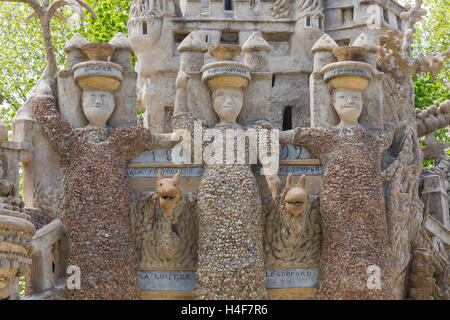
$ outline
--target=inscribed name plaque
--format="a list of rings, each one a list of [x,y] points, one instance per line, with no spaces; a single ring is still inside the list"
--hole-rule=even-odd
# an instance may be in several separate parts
[[[142,291],[163,292],[188,292],[196,290],[196,271],[145,271],[139,270],[139,284]]]
[[[174,175],[179,171],[181,171],[181,177],[195,177],[203,175],[203,167],[195,167],[173,168],[164,168],[128,168],[128,174],[130,177],[145,178],[153,178],[158,176],[158,170],[161,170],[165,177],[170,177]]]
[[[294,268],[290,269],[286,268],[287,269],[265,269],[266,287],[268,289],[292,289],[313,288],[317,288],[318,268]]]
[[[280,166],[278,174],[284,176],[284,175],[288,175],[290,173],[295,176],[300,175],[322,175],[323,171],[322,166],[309,165],[305,165],[303,166]]]
[[[150,151],[146,151],[142,153],[130,162],[130,167],[144,167],[150,164],[175,164],[173,161],[172,149],[155,149]],[[280,145],[279,156],[280,154],[280,161],[292,160],[296,160],[315,159],[308,151],[308,150],[300,146],[288,144],[289,145]],[[201,166],[201,163],[197,164]]]
[[[323,170],[322,166],[318,165],[305,165],[285,166],[281,166],[281,164],[278,171],[278,175],[282,176],[286,176],[290,173],[295,176],[308,175],[321,175],[323,174]],[[254,167],[253,172],[256,174],[263,175],[264,173],[263,168],[260,166],[256,166],[258,167]]]

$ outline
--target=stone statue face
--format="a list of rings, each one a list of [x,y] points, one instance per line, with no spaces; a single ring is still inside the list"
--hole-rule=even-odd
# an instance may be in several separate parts
[[[359,90],[343,89],[336,89],[333,93],[334,107],[341,121],[341,124],[356,124],[360,115],[362,111],[362,94]]]
[[[242,109],[243,105],[243,90],[240,88],[220,88],[215,90],[212,96],[213,100],[213,106],[215,111],[219,117],[221,121],[235,122]]]
[[[107,121],[110,117],[114,109],[115,105],[114,98],[114,94],[109,91],[85,91],[83,94],[82,101],[83,111],[85,115],[88,120],[90,125],[95,126],[105,126]]]

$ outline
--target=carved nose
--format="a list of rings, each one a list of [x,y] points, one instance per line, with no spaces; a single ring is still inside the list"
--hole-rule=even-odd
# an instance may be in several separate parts
[[[97,105],[101,105],[102,103],[102,98],[99,96],[97,96],[95,100],[95,104]]]

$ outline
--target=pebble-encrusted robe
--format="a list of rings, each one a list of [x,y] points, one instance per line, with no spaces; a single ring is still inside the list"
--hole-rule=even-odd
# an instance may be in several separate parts
[[[142,127],[94,128],[73,129],[67,121],[63,120],[57,110],[54,99],[50,97],[42,97],[34,100],[34,110],[37,123],[48,138],[58,158],[66,168],[63,208],[70,242],[69,265],[75,265],[81,268],[81,290],[67,290],[68,299],[139,299],[139,290],[130,214],[130,186],[127,174],[127,163],[143,151],[150,148],[151,140],[151,133]]]
[[[211,300],[222,299],[262,299],[266,297],[266,293],[264,273],[264,260],[262,244],[263,223],[261,199],[255,177],[252,171],[252,166],[247,161],[243,164],[206,164],[198,192],[199,224],[199,237],[197,281],[197,298]],[[222,126],[215,126],[225,135],[226,129],[244,129],[236,124],[226,123]],[[223,154],[225,160],[225,148]]]
[[[305,147],[321,160],[324,168],[324,174],[320,196],[320,203],[323,226],[323,243],[320,263],[319,286],[319,299],[392,299],[391,268],[388,253],[388,238],[381,170],[381,160],[383,152],[391,145],[393,137],[393,129],[379,130],[367,129],[360,126],[341,128],[297,128],[295,132],[294,143]],[[377,265],[381,271],[381,289],[368,289],[367,282],[372,273],[367,273],[370,265]]]

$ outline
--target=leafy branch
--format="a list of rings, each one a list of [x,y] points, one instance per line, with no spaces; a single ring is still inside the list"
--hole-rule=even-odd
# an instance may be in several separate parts
[[[90,12],[94,19],[98,19],[93,9],[83,0],[59,0],[51,2],[50,0],[44,0],[41,5],[35,0],[0,0],[0,2],[19,2],[27,4],[33,9],[33,13],[26,18],[25,22],[29,21],[36,15],[39,19],[46,52],[48,66],[45,74],[52,79],[54,79],[58,70],[54,50],[50,28],[50,23],[52,18],[55,17],[63,22],[67,23],[67,18],[58,10],[64,6],[70,6],[83,20],[84,18],[83,8]]]
[[[423,0],[415,0],[415,6],[407,5],[405,7],[407,11],[401,14],[400,18],[406,22],[406,28],[401,39],[395,35],[393,31],[389,30],[386,36],[381,36],[380,41],[381,45],[378,49],[378,56],[379,54],[378,64],[381,69],[386,72],[398,72],[402,70],[409,76],[415,73],[425,73],[430,72],[433,80],[444,66],[444,62],[450,57],[450,48],[441,53],[432,53],[426,56],[420,53],[417,58],[411,58],[411,49],[413,41],[413,37],[416,32],[415,24],[421,20],[427,14],[427,10],[422,8]]]

